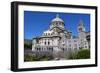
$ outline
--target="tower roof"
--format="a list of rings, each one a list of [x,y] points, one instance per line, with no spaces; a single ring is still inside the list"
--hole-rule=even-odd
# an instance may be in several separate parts
[[[84,24],[82,20],[80,20],[78,26],[84,26]]]
[[[59,16],[59,14],[56,14],[56,18],[53,19],[52,22],[59,21],[60,22],[64,22]]]

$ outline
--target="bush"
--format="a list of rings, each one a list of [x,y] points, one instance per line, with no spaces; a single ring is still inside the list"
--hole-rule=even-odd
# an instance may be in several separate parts
[[[30,55],[25,55],[24,57],[24,61],[32,61],[33,59],[34,58]]]
[[[90,50],[88,49],[82,49],[78,51],[79,52],[74,53],[71,55],[70,55],[69,59],[86,59],[90,58]]]
[[[45,61],[52,60],[54,58],[51,56],[45,56],[47,55],[40,56],[30,55],[26,55],[24,56],[24,60],[25,62],[34,61]]]

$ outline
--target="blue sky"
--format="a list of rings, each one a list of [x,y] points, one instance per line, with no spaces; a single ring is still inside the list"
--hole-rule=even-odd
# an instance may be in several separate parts
[[[28,11],[24,11],[24,39],[31,39],[38,36],[41,36],[43,32],[44,31],[48,29],[49,29],[49,27],[51,23],[52,19],[54,19],[56,16],[56,14],[59,14],[59,17],[63,20],[65,24],[65,28],[73,33],[72,34],[72,35],[77,36],[77,27],[80,20],[82,20],[86,29],[86,31],[90,31],[90,14],[86,14],[72,13],[66,13],[52,12],[42,12]]]

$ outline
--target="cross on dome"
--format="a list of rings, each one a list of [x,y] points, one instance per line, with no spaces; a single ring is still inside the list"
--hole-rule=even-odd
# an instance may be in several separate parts
[[[56,18],[59,18],[59,14],[56,14]]]

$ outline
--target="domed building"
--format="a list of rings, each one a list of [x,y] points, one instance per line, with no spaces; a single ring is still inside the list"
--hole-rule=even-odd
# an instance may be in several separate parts
[[[51,55],[55,58],[62,59],[66,59],[70,57],[68,56],[72,53],[84,48],[84,49],[88,49],[90,44],[88,42],[86,38],[87,34],[85,30],[85,29],[84,25],[82,21],[80,21],[77,28],[78,32],[78,36],[76,37],[72,36],[72,35],[71,31],[65,29],[65,25],[63,20],[62,20],[58,14],[57,14],[55,18],[51,20],[51,23],[49,29],[43,32],[43,34],[39,37],[33,38],[32,41],[32,51],[33,51],[35,55],[41,55],[39,56],[46,55]]]

